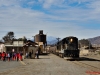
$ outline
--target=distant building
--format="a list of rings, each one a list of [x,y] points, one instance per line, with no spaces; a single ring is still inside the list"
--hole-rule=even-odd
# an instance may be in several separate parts
[[[6,52],[11,52],[13,49],[15,52],[19,52],[23,51],[23,49],[24,41],[13,41],[13,43],[12,44],[8,43],[10,44],[7,43],[7,45],[5,42]]]
[[[86,39],[83,39],[79,40],[78,44],[79,42],[79,48],[82,48],[80,47],[84,48],[91,47],[91,45],[90,41],[89,41]]]
[[[14,41],[11,43],[0,44],[0,52],[4,52],[2,51],[9,52],[13,52],[11,51],[18,52],[23,52],[25,54],[27,52],[29,52],[31,46],[33,48],[34,47],[38,47],[35,45],[39,45],[38,44],[29,40],[25,41],[27,42],[21,41],[15,40],[17,41]]]
[[[30,40],[29,39],[23,47],[24,54],[31,52],[32,54],[32,58],[35,58],[35,54],[37,49],[38,49],[38,44]]]

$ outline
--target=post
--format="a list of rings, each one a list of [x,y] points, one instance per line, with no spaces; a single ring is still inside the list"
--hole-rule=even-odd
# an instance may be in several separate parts
[[[23,46],[23,59],[24,59],[26,55],[25,52],[26,54],[25,49]]]
[[[89,43],[89,51],[90,49],[90,41]]]
[[[58,45],[59,45],[59,40],[60,38],[59,37],[55,39],[57,39],[58,42]],[[58,46],[59,47],[59,46]],[[58,48],[59,49],[59,48]]]
[[[35,42],[35,36],[31,36],[33,37],[33,41]]]

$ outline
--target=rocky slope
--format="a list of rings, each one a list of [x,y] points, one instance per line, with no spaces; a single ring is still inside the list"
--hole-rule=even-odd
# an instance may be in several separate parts
[[[96,36],[98,37],[91,38],[87,39],[92,43],[90,44],[100,44],[100,36]]]

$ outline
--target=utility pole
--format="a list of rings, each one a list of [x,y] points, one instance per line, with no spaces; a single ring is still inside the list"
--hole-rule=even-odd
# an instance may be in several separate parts
[[[89,51],[90,49],[90,40],[89,42]]]
[[[59,45],[58,47],[59,43],[60,38],[58,38],[60,37],[56,38],[58,42],[58,46],[56,43],[56,45],[59,50]]]
[[[56,38],[59,44],[59,39],[61,38],[57,37],[59,38]]]

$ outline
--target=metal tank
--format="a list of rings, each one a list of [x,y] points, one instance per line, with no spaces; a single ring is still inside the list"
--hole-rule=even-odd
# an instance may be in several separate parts
[[[43,30],[41,30],[38,32],[40,33],[34,36],[34,41],[39,44],[37,45],[40,47],[41,51],[41,53],[45,53],[46,52],[45,48],[47,44],[46,40],[46,36],[47,35],[43,34]]]
[[[43,30],[41,30],[38,32],[40,33],[34,36],[34,41],[37,42],[43,42],[43,44],[46,44],[46,36],[47,35],[43,34]]]

